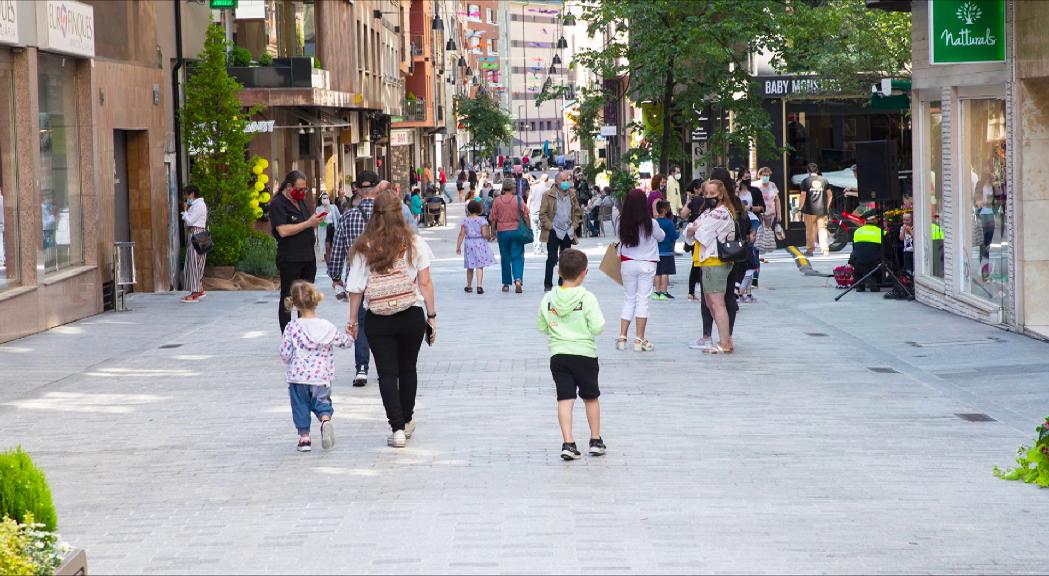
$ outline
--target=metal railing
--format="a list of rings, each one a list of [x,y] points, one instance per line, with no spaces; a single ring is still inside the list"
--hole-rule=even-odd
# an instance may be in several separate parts
[[[405,99],[403,102],[402,115],[405,121],[425,121],[427,116],[426,111],[426,101],[418,98],[413,100]]]

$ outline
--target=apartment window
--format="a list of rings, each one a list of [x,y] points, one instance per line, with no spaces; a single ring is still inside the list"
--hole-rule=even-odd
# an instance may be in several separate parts
[[[535,121],[531,121],[530,124],[530,128],[529,128],[531,131],[535,131],[536,129],[536,123]]]
[[[40,135],[40,154],[39,187],[42,221],[42,241],[38,255],[38,263],[49,273],[82,264],[84,259],[79,153],[78,109],[76,95],[76,60],[40,52],[38,60]]]
[[[493,38],[489,38],[485,41],[487,42],[487,54],[490,55],[497,54],[498,52],[497,43],[497,39]]]
[[[476,4],[468,4],[468,19],[472,21],[481,22],[481,13],[480,6]]]
[[[486,21],[491,24],[496,24],[496,18],[494,10],[491,8],[486,8]]]

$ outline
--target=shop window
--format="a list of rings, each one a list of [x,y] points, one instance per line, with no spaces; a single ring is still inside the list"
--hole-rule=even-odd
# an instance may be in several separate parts
[[[958,177],[962,199],[959,232],[962,272],[961,279],[963,292],[987,300],[1004,307],[1008,292],[1008,261],[1010,246],[1008,233],[1006,161],[1005,101],[999,99],[963,100],[960,133],[962,147],[961,170]]]
[[[19,232],[16,142],[14,120],[14,77],[10,52],[4,49],[0,54],[0,290],[19,285]]]
[[[76,91],[76,60],[42,53],[38,57],[40,145],[39,185],[41,209],[42,239],[38,256],[38,263],[46,274],[82,264],[84,259],[79,154],[79,136]]]
[[[942,117],[941,102],[935,101],[924,104],[924,146],[925,153],[924,174],[921,183],[923,190],[922,197],[925,203],[923,226],[927,232],[915,235],[925,238],[924,273],[942,279],[944,275],[944,234],[941,221],[941,213],[943,201],[942,180]]]

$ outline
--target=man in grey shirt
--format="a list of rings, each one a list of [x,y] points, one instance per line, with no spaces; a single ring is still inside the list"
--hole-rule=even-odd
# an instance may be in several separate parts
[[[558,262],[560,251],[571,247],[575,241],[574,232],[582,220],[582,210],[579,204],[576,192],[572,186],[571,171],[562,171],[556,176],[555,184],[543,194],[539,212],[539,220],[541,231],[540,241],[546,243],[547,253],[546,270],[544,280],[544,288],[549,291],[553,285],[553,271]]]

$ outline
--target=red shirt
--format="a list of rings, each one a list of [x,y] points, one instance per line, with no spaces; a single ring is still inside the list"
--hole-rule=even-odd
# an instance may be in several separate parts
[[[530,220],[526,204],[522,200],[518,211],[518,198],[516,194],[509,193],[503,194],[494,200],[489,213],[489,221],[496,232],[511,231],[517,229],[519,222],[519,217],[524,217],[526,222]]]

